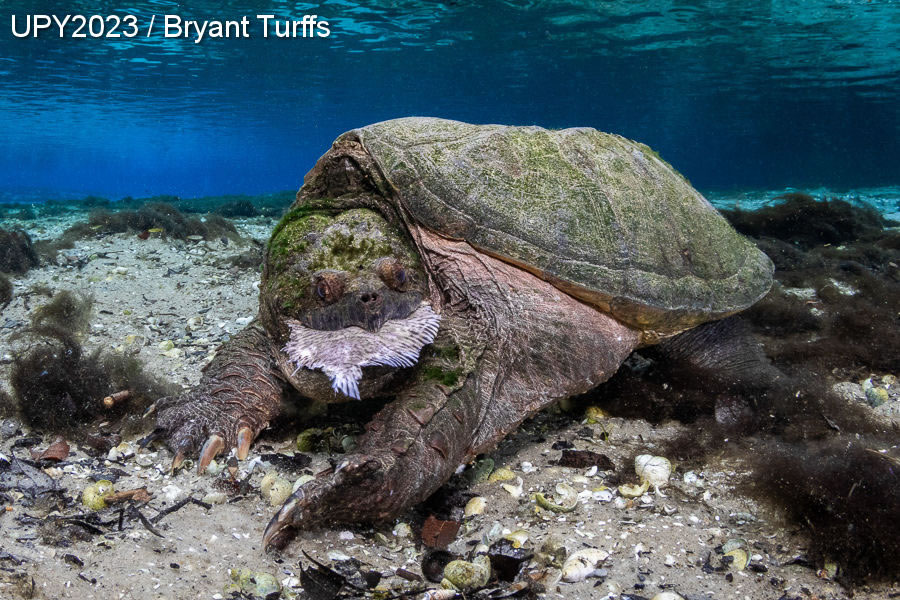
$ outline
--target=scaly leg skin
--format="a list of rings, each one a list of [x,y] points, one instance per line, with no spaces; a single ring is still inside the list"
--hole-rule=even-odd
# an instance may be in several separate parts
[[[271,342],[260,324],[254,321],[218,350],[215,358],[206,368],[198,386],[178,396],[163,398],[155,405],[157,416],[157,428],[175,454],[172,469],[177,469],[187,455],[192,454],[202,444],[197,472],[202,473],[217,454],[234,447],[239,460],[247,458],[251,443],[278,413],[284,392],[284,382],[274,363]]]
[[[458,466],[487,451],[531,415],[556,400],[587,391],[611,376],[639,341],[637,333],[520,269],[476,252],[467,244],[440,239],[419,231],[420,241],[445,293],[441,330],[432,358],[422,359],[415,382],[372,419],[354,454],[298,489],[273,518],[264,535],[264,546],[281,547],[290,537],[290,528],[309,528],[328,521],[349,522],[388,520],[429,496],[452,475]],[[450,337],[458,358],[450,361],[445,357],[455,354],[440,347]]]

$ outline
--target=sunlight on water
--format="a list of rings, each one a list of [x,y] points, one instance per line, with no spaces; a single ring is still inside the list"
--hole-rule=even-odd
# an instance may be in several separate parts
[[[59,39],[46,32],[37,40],[12,37],[9,17],[34,11],[31,2],[5,2],[0,39],[0,119],[5,135],[5,151],[0,157],[0,187],[8,193],[50,189],[66,192],[119,194],[260,192],[297,187],[304,173],[340,132],[367,123],[410,114],[547,127],[592,126],[649,143],[701,188],[813,186],[859,187],[897,184],[896,157],[900,152],[898,107],[900,26],[895,2],[705,2],[698,6],[663,0],[638,3],[600,3],[584,1],[469,2],[196,2],[190,6],[161,0],[125,10],[113,2],[71,2],[69,14],[132,14],[142,29],[134,39]],[[160,27],[166,13],[189,19],[249,19],[251,39],[165,38],[159,28],[149,37],[143,33],[154,14]],[[293,20],[312,13],[331,24],[328,38],[262,39],[258,13]]]

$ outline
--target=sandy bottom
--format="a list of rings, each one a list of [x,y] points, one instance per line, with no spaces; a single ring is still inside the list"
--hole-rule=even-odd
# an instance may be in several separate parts
[[[732,489],[743,469],[739,464],[713,463],[687,477],[678,464],[663,497],[651,493],[630,501],[603,492],[605,473],[557,466],[559,441],[609,456],[620,471],[631,470],[624,458],[638,452],[651,454],[664,441],[684,430],[682,425],[651,426],[646,421],[611,418],[600,424],[586,425],[574,417],[550,411],[528,422],[491,455],[498,467],[507,465],[522,482],[523,493],[516,499],[498,482],[480,482],[466,490],[486,500],[484,513],[465,522],[450,550],[465,554],[480,538],[520,530],[527,532],[526,546],[536,550],[553,538],[571,552],[592,546],[609,552],[604,575],[576,583],[560,582],[558,569],[533,565],[532,572],[546,587],[546,598],[651,597],[668,590],[689,599],[848,598],[851,592],[794,559],[805,556],[805,537],[795,525],[787,529],[775,515]],[[94,458],[73,443],[68,459],[44,471],[62,487],[69,502],[31,501],[13,491],[0,512],[0,598],[224,598],[230,569],[243,568],[272,573],[282,584],[284,598],[299,594],[302,550],[323,562],[350,557],[381,573],[383,586],[414,590],[433,584],[411,582],[394,574],[399,567],[419,575],[424,549],[417,535],[392,522],[381,526],[333,527],[302,533],[280,555],[264,554],[260,545],[263,529],[274,511],[258,490],[265,472],[279,468],[258,461],[243,464],[237,478],[245,477],[247,464],[255,464],[250,489],[208,509],[191,503],[155,522],[156,536],[134,515],[112,506],[104,511],[95,529],[81,525],[89,518],[59,519],[89,513],[80,503],[81,492],[100,472],[117,474],[116,490],[147,487],[154,497],[138,509],[149,519],[186,497],[219,501],[227,474],[199,477],[189,468],[170,476],[171,452],[160,447],[119,456],[116,461]],[[244,249],[234,244],[145,240],[126,233],[80,243],[57,265],[44,266],[14,280],[16,299],[0,316],[0,380],[7,382],[11,360],[25,345],[9,337],[27,324],[29,311],[46,299],[27,292],[36,285],[87,292],[95,298],[94,318],[87,347],[136,353],[155,375],[190,387],[219,343],[242,328],[256,312],[258,272],[227,267],[221,260]],[[552,493],[557,483],[568,483],[580,494],[576,509],[568,514],[537,510],[532,492]],[[9,420],[3,424],[0,452],[6,457],[29,458],[28,448],[46,448],[53,436],[18,447],[15,442],[33,435],[26,427]],[[735,537],[745,540],[755,570],[729,570],[714,549]],[[293,435],[267,435],[253,449],[251,460],[263,452],[292,452]],[[263,219],[240,222],[241,234],[265,241],[273,222]],[[853,598],[884,599],[898,590],[883,585],[855,590]],[[158,345],[169,339],[181,352],[164,354]],[[326,455],[316,454],[307,473],[326,461]],[[301,474],[280,469],[291,482]],[[412,512],[398,522],[417,523]],[[190,318],[203,319],[195,328],[187,326]],[[78,269],[78,259],[94,257]]]

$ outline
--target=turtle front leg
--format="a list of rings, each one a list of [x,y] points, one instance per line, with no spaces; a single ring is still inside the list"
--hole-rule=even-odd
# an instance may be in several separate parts
[[[252,442],[278,413],[285,385],[274,363],[269,340],[260,324],[255,321],[220,348],[215,358],[206,368],[198,386],[178,396],[163,398],[156,403],[157,428],[175,454],[172,469],[179,467],[186,456],[200,448],[198,472],[202,473],[215,456],[229,448],[236,448],[237,457],[242,460],[247,457]]]
[[[287,541],[293,528],[310,528],[325,522],[369,522],[389,520],[398,516],[406,509],[428,497],[450,477],[459,465],[471,458],[471,443],[484,406],[478,406],[475,379],[471,377],[463,386],[454,390],[434,381],[417,385],[380,411],[368,425],[366,434],[360,438],[356,451],[346,457],[333,469],[324,471],[296,491],[271,520],[264,535],[264,546],[280,547]]]
[[[389,519],[435,492],[461,464],[489,450],[527,418],[557,399],[583,393],[607,379],[640,341],[638,333],[522,270],[476,252],[465,243],[437,239],[422,231],[418,240],[426,247],[447,297],[441,325],[443,332],[451,332],[460,355],[454,366],[426,361],[418,367],[418,380],[376,416],[355,452],[333,470],[322,473],[295,492],[267,526],[264,545],[282,545],[291,527],[308,528],[325,521],[376,521]],[[456,382],[450,389],[438,381]]]

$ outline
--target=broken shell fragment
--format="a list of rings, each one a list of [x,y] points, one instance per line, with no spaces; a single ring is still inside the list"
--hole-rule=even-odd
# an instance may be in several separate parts
[[[135,454],[134,448],[129,442],[123,442],[118,445],[110,449],[107,455],[107,459],[111,461],[124,460],[130,458]]]
[[[731,568],[738,571],[744,570],[750,562],[750,556],[748,550],[748,546],[746,541],[740,538],[736,538],[727,541],[722,547],[723,554],[727,557],[731,557]]]
[[[140,454],[136,457],[135,461],[139,466],[146,467],[153,465],[153,457],[147,454]]]
[[[411,527],[406,522],[400,522],[393,528],[392,533],[395,537],[404,538],[411,538],[413,534]]]
[[[534,496],[537,504],[542,508],[555,512],[573,512],[577,506],[578,498],[576,490],[566,483],[560,483],[556,485],[556,498],[553,500],[548,499],[543,493],[538,493]]]
[[[444,570],[444,579],[441,586],[452,589],[467,590],[486,586],[490,579],[491,573],[490,561],[487,555],[482,554],[475,557],[472,562],[460,560],[455,560],[448,563]]]
[[[355,436],[351,435],[346,435],[341,438],[340,444],[344,453],[349,453],[355,450],[357,444]]]
[[[421,598],[421,600],[451,600],[459,596],[459,591],[452,589],[436,589],[432,590],[427,590]],[[385,597],[392,597],[388,593]]]
[[[540,564],[557,568],[561,568],[565,561],[567,552],[565,546],[562,541],[554,537],[549,537],[542,545],[536,556],[537,562]]]
[[[206,474],[213,477],[218,476],[225,468],[226,464],[225,460],[220,462],[212,459],[206,469]]]
[[[509,540],[512,544],[513,548],[520,548],[526,543],[529,538],[528,532],[523,529],[519,529],[503,536],[503,539]]]
[[[108,480],[101,480],[86,487],[82,494],[82,504],[92,510],[101,510],[107,507],[105,499],[114,492],[114,487],[112,482]]]
[[[562,580],[571,583],[582,581],[589,577],[600,575],[600,570],[599,566],[608,558],[609,553],[600,549],[592,548],[589,548],[577,551],[568,557],[563,564],[562,571]]]
[[[655,492],[660,496],[665,497],[659,489],[667,484],[672,471],[672,466],[669,460],[664,457],[648,455],[640,455],[635,458],[635,471],[642,483],[647,483],[654,488]]]
[[[622,497],[631,498],[636,498],[642,496],[649,488],[649,482],[644,481],[642,485],[639,486],[635,484],[625,484],[618,487],[618,492]]]
[[[464,515],[466,518],[482,514],[486,506],[486,501],[484,497],[477,496],[469,500],[465,506],[464,511]]]
[[[665,591],[655,595],[651,600],[685,600],[682,596],[674,592],[669,591]]]
[[[501,485],[507,492],[515,498],[520,497],[523,491],[523,481],[521,477],[516,477],[516,484],[507,484],[505,483]]]
[[[260,490],[264,498],[273,506],[279,506],[285,502],[292,492],[292,484],[275,472],[269,472],[263,479],[260,485]]]
[[[226,493],[215,491],[207,494],[202,498],[202,502],[215,505],[218,504],[224,504],[227,499]]]

